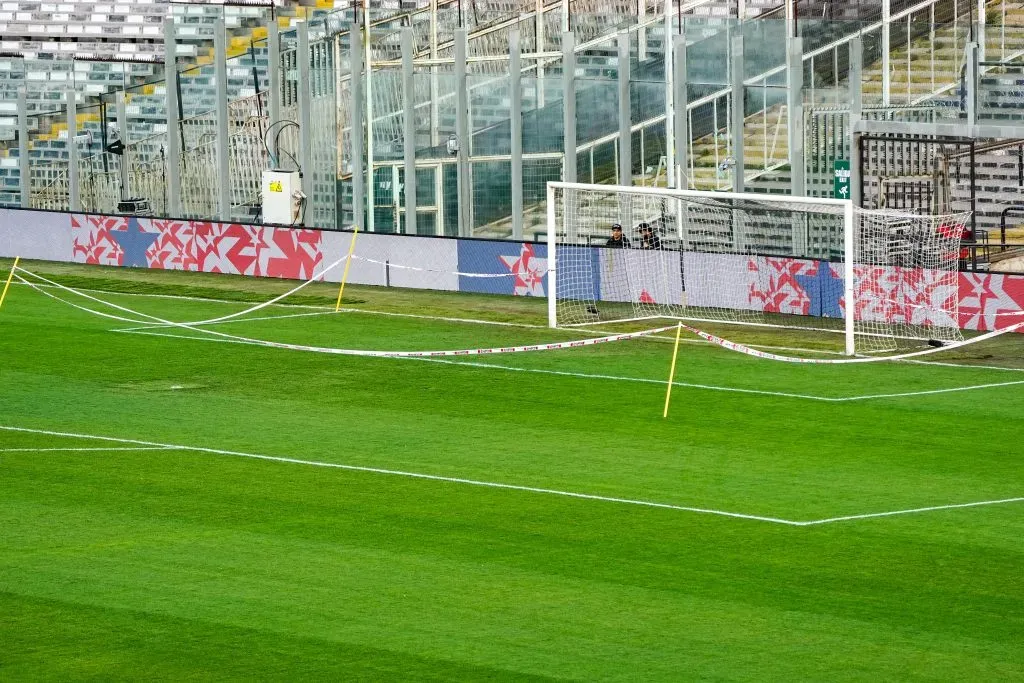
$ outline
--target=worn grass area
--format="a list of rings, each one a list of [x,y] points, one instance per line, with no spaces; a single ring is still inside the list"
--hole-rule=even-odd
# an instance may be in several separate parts
[[[781,365],[743,358],[704,344],[684,344],[670,419],[660,418],[671,346],[660,339],[557,352],[429,361],[350,357],[261,347],[171,327],[114,333],[137,325],[99,319],[16,285],[0,313],[0,427],[0,443],[0,676],[6,679],[235,678],[750,680],[1024,680],[1024,595],[1020,590],[1024,501],[798,526],[802,522],[1024,496],[1020,449],[1024,373],[979,367],[986,354],[1005,362],[1024,355],[1024,338],[1009,335],[970,353],[970,367],[883,363],[857,367]],[[214,325],[217,332],[276,342],[364,349],[472,348],[569,339],[580,333],[357,313],[284,317],[318,310],[273,307],[269,319]],[[102,298],[170,320],[195,320],[229,313],[295,284],[228,277],[27,264],[74,286],[107,291]],[[544,302],[352,287],[353,308],[542,325]],[[834,342],[789,331],[744,330],[748,342],[797,347]],[[316,285],[301,304],[333,304],[334,287]],[[123,295],[140,292],[213,297],[235,304]]]

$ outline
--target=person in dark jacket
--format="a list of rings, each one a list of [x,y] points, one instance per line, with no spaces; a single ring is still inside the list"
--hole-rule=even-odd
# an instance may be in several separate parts
[[[606,243],[606,247],[619,248],[629,248],[631,245],[628,239],[625,238],[622,231],[622,226],[619,224],[612,224],[612,234]]]
[[[648,223],[644,222],[639,224],[638,229],[640,237],[639,248],[655,250],[661,249],[661,242],[660,237],[656,234]]]

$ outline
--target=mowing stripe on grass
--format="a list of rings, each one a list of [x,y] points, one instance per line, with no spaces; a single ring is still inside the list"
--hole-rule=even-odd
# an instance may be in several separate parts
[[[801,526],[805,523],[771,517],[632,499],[614,497],[511,484],[388,469],[257,454],[220,449],[167,444],[150,441],[46,430],[0,425],[0,430],[88,440],[95,440],[158,447],[156,450],[169,450],[188,451],[292,464],[403,477],[441,482],[517,491],[662,509],[674,510],[793,526]]]

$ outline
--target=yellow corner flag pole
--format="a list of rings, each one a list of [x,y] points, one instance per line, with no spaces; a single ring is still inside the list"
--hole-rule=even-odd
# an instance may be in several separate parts
[[[670,374],[667,387],[666,396],[663,414],[663,418],[667,418],[670,403],[672,388],[675,376],[676,364],[682,327],[682,323],[678,324],[671,364]]]
[[[20,259],[20,257],[16,257],[11,268],[0,297],[0,307],[2,307],[9,288],[11,284]]]
[[[336,304],[335,312],[339,312],[346,283],[352,261],[352,257],[354,252],[358,231],[358,227],[354,225],[354,229],[351,241],[347,260],[340,285],[339,293]]]

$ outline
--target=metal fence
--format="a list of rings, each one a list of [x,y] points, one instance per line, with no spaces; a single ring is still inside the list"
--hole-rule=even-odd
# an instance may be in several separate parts
[[[221,64],[216,58],[176,60],[169,80],[121,71],[119,87],[94,95],[79,95],[69,117],[62,89],[47,111],[33,111],[30,123],[31,206],[113,213],[125,197],[146,198],[154,212],[186,218],[259,221],[262,172],[269,167],[304,171],[305,223],[329,229],[358,224],[380,232],[412,230],[422,235],[529,236],[544,221],[544,183],[553,180],[652,185],[683,184],[697,189],[789,191],[796,147],[805,150],[798,164],[810,195],[828,195],[833,161],[850,157],[849,119],[843,107],[859,87],[866,118],[929,121],[964,115],[963,82],[975,4],[964,0],[875,3],[854,18],[796,18],[800,43],[784,13],[750,1],[742,18],[719,0],[664,5],[665,0],[575,0],[570,7],[558,1],[473,5],[444,0],[429,8],[361,17],[345,9],[283,34],[275,45],[260,37]],[[1023,97],[1013,8],[989,4],[986,61],[979,62],[979,118],[1015,121]],[[25,77],[0,83],[0,177],[0,203],[20,203],[20,166],[9,153],[21,147],[8,106]],[[676,85],[672,73],[680,57],[669,49],[682,36],[685,84]],[[863,43],[863,63],[851,65],[854,40]],[[675,140],[675,117],[684,117],[686,140]],[[577,111],[571,130],[563,126],[568,105]],[[517,68],[509,57],[513,44],[519,44]],[[118,153],[108,147],[115,138],[124,145]]]

